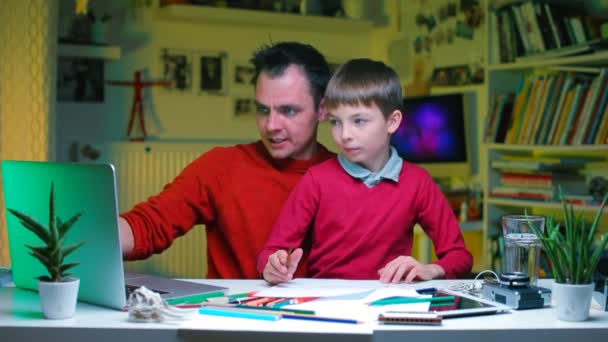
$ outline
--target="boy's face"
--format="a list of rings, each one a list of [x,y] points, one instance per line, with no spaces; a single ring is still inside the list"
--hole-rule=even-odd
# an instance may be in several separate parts
[[[288,67],[282,75],[273,78],[264,72],[259,75],[256,88],[256,99],[257,109],[256,120],[261,139],[269,154],[276,159],[292,158],[297,159],[311,159],[316,152],[316,138],[317,128],[321,113],[316,110],[310,88],[310,84],[303,70],[297,66],[292,65]]]
[[[360,165],[374,172],[380,171],[388,161],[390,148],[390,135],[395,132],[401,121],[402,115],[400,111],[395,111],[389,115],[388,120],[376,105],[372,104],[371,106],[358,105],[354,106],[346,105],[340,105],[335,108],[328,109],[328,120],[332,127],[332,135],[334,140],[339,147],[344,156],[351,161]]]

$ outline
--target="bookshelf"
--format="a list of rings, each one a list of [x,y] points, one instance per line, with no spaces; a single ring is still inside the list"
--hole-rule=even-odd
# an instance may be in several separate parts
[[[598,173],[608,180],[608,91],[608,49],[601,49],[596,45],[578,54],[557,53],[556,41],[547,42],[548,38],[540,33],[537,39],[543,40],[544,49],[537,45],[529,51],[522,49],[505,54],[502,50],[506,48],[496,32],[496,8],[489,6],[487,10],[489,15],[487,48],[490,59],[486,69],[487,109],[485,114],[481,150],[483,163],[482,172],[484,195],[484,207],[483,218],[485,263],[488,268],[496,269],[498,265],[491,265],[494,244],[492,238],[501,235],[500,219],[503,215],[524,213],[554,216],[557,220],[561,220],[562,204],[558,201],[557,190],[558,184],[572,195],[569,199],[577,211],[582,211],[589,220],[600,204],[591,198],[588,189],[589,178]],[[507,11],[511,5],[527,8],[538,3],[530,1],[512,1],[501,7],[499,11]],[[586,16],[581,11],[573,10],[583,21]],[[586,43],[572,43],[562,49]],[[597,38],[588,37],[589,44]],[[511,37],[513,45],[517,37]]]

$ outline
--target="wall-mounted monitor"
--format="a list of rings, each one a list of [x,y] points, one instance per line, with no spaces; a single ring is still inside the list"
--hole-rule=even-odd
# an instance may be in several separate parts
[[[426,168],[434,178],[457,176],[467,176],[471,174],[466,117],[463,102],[463,94],[448,94],[442,95],[405,98],[403,105],[403,119],[400,126],[392,138],[392,144],[403,159]]]

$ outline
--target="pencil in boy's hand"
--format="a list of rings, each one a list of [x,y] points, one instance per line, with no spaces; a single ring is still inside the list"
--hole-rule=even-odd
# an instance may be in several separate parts
[[[288,270],[289,268],[289,267],[291,263],[291,254],[293,253],[294,249],[293,247],[289,247],[287,251],[287,257],[286,262]]]

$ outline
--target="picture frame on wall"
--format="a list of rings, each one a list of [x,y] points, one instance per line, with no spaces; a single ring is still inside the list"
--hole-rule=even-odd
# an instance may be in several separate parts
[[[244,87],[249,89],[255,85],[255,69],[254,65],[250,62],[238,62],[234,64],[233,79],[235,86]]]
[[[161,63],[162,69],[161,73],[163,80],[170,81],[171,85],[166,89],[179,92],[192,92],[193,66],[193,51],[189,50],[164,48],[161,51]]]
[[[459,66],[454,66],[435,68],[432,75],[431,84],[434,86],[454,86],[471,84],[472,80],[469,65],[457,65]]]
[[[221,95],[227,93],[227,65],[226,67],[227,54],[222,52],[216,53],[203,53],[198,56],[199,64],[199,89],[201,93],[213,94],[217,94]]]
[[[250,97],[242,97],[238,96],[233,98],[233,111],[235,117],[248,117],[252,116],[256,114],[256,106],[255,99]]]
[[[104,102],[104,65],[103,60],[97,59],[70,57],[59,57],[57,67],[57,102],[80,102],[99,103]]]

